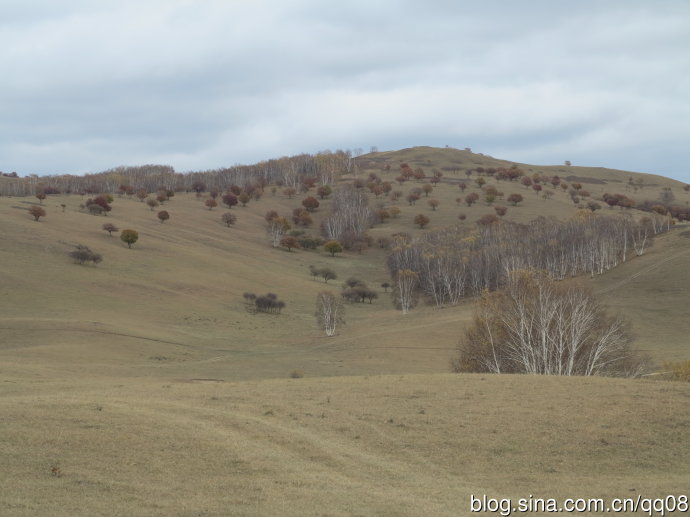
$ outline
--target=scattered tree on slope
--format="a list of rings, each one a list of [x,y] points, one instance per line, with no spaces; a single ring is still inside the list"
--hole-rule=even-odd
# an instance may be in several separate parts
[[[324,330],[328,337],[335,335],[336,329],[339,324],[344,324],[344,307],[340,300],[332,293],[328,291],[323,291],[317,294],[316,303],[316,308],[315,317],[320,328]]]

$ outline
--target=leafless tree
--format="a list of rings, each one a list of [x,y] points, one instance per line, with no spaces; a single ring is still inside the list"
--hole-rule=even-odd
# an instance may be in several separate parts
[[[373,214],[368,204],[368,199],[365,193],[351,185],[342,185],[334,191],[331,214],[322,222],[322,230],[324,235],[327,239],[340,240],[344,234],[351,232],[358,236],[364,233],[371,223]]]
[[[235,223],[237,219],[235,215],[229,212],[225,212],[227,213],[222,214],[221,218],[223,222],[224,223],[229,227]]]
[[[344,323],[344,307],[340,299],[331,292],[327,291],[323,291],[317,294],[316,303],[316,310],[315,315],[319,326],[325,331],[326,335],[330,337],[335,335],[337,326]]]
[[[645,362],[633,348],[628,324],[620,318],[609,316],[587,289],[570,283],[562,284],[556,283],[543,272],[528,270],[518,270],[510,273],[504,288],[496,292],[483,294],[473,321],[459,345],[459,357],[455,364],[456,371],[466,371],[500,373],[519,373],[553,375],[582,375],[637,376],[644,371]]]
[[[408,269],[397,271],[394,278],[394,297],[403,314],[407,314],[414,305],[416,301],[416,290],[420,276],[415,272]]]
[[[275,217],[268,221],[267,232],[271,241],[272,247],[278,247],[280,244],[280,242],[283,237],[291,227],[290,223],[286,218],[282,217]]]

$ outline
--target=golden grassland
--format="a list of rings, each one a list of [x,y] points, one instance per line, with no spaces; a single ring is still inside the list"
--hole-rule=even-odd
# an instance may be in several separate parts
[[[495,496],[614,497],[663,495],[688,488],[690,386],[650,380],[570,379],[446,374],[457,340],[473,313],[472,301],[441,310],[422,305],[403,317],[379,286],[388,279],[384,250],[376,248],[332,257],[322,251],[272,249],[264,233],[264,214],[271,208],[286,216],[302,201],[267,192],[261,200],[231,210],[239,218],[233,228],[223,226],[220,207],[210,211],[192,194],[178,194],[163,206],[172,217],[162,225],[147,206],[135,199],[116,198],[107,218],[80,212],[80,196],[50,196],[44,202],[48,217],[36,223],[25,210],[39,201],[32,198],[0,198],[0,450],[4,465],[0,506],[1,515],[452,515],[469,513],[469,493]],[[690,233],[682,227],[658,239],[649,252],[599,277],[587,280],[607,306],[630,319],[640,347],[658,363],[688,359],[687,293],[690,288]],[[418,234],[411,220],[420,212],[431,217],[430,229],[457,223],[461,211],[470,223],[494,209],[480,202],[469,208],[454,201],[462,195],[455,184],[465,173],[444,172],[444,180],[429,197],[441,201],[435,212],[422,199],[413,207],[400,199],[401,216],[371,230],[374,238],[400,231]],[[595,198],[605,192],[620,192],[639,200],[657,197],[661,187],[671,187],[680,203],[689,198],[679,183],[661,177],[592,168],[523,166],[523,170],[578,177]],[[373,304],[347,304],[346,323],[332,339],[324,337],[313,317],[315,294],[325,288],[337,291],[348,276],[360,278],[380,292]],[[417,148],[373,156],[392,164],[386,179],[394,179],[401,160],[420,167],[502,166],[487,157],[450,149]],[[577,210],[560,188],[548,201],[519,185],[500,182],[499,190],[524,194],[523,206],[509,207],[507,218],[524,222],[538,216],[568,217]],[[282,315],[248,314],[241,299],[244,292],[275,293],[288,304]],[[98,267],[74,265],[66,255],[78,243],[104,255]],[[99,228],[106,222],[139,231],[140,239],[131,249]],[[308,265],[333,267],[339,278],[326,284],[309,277]],[[630,177],[643,179],[643,188],[634,193],[627,184]],[[315,218],[329,209],[325,200]],[[416,183],[396,188],[407,193]],[[371,198],[372,205],[392,203]],[[289,379],[292,371],[305,378]]]

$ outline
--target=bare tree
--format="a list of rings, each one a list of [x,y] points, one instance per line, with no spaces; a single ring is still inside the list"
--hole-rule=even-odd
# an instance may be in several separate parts
[[[222,221],[229,227],[235,223],[237,219],[235,215],[229,212],[225,212],[221,217]]]
[[[324,330],[328,337],[335,335],[336,329],[339,324],[344,324],[344,307],[341,301],[331,292],[327,291],[323,291],[317,294],[316,303],[316,310],[315,315],[320,328]]]
[[[271,241],[272,247],[278,247],[282,238],[287,232],[291,227],[290,223],[286,218],[282,217],[274,217],[268,221],[267,232]]]
[[[325,237],[330,240],[340,240],[347,233],[352,233],[356,236],[363,234],[370,225],[373,213],[368,204],[368,199],[365,193],[351,185],[343,185],[335,190],[331,214],[322,222],[322,231]]]
[[[556,283],[544,273],[531,270],[518,270],[510,273],[504,289],[493,293],[483,293],[478,310],[459,347],[459,356],[454,366],[457,371],[540,374],[547,375],[579,375],[638,376],[644,371],[644,361],[632,347],[632,340],[627,323],[620,318],[609,316],[586,288],[569,283]]]
[[[321,276],[326,284],[329,280],[333,280],[337,278],[337,275],[332,269],[328,268],[322,268],[318,269],[318,276]]]
[[[419,279],[419,275],[415,272],[408,269],[403,270],[398,270],[395,275],[394,282],[394,296],[403,314],[407,314],[412,307],[413,307],[416,300],[415,292]]]

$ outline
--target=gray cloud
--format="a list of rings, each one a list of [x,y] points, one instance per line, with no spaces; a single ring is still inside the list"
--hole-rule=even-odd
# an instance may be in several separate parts
[[[166,163],[180,170],[197,170],[252,162],[285,154],[376,145],[383,150],[418,145],[471,147],[476,151],[516,161],[597,165],[658,173],[689,181],[690,99],[690,4],[682,0],[653,3],[638,1],[578,2],[573,5],[547,1],[510,2],[498,1],[365,2],[329,3],[313,1],[163,1],[45,2],[35,1],[0,4],[0,35],[5,45],[0,57],[0,170],[30,173],[94,172],[121,164]]]

